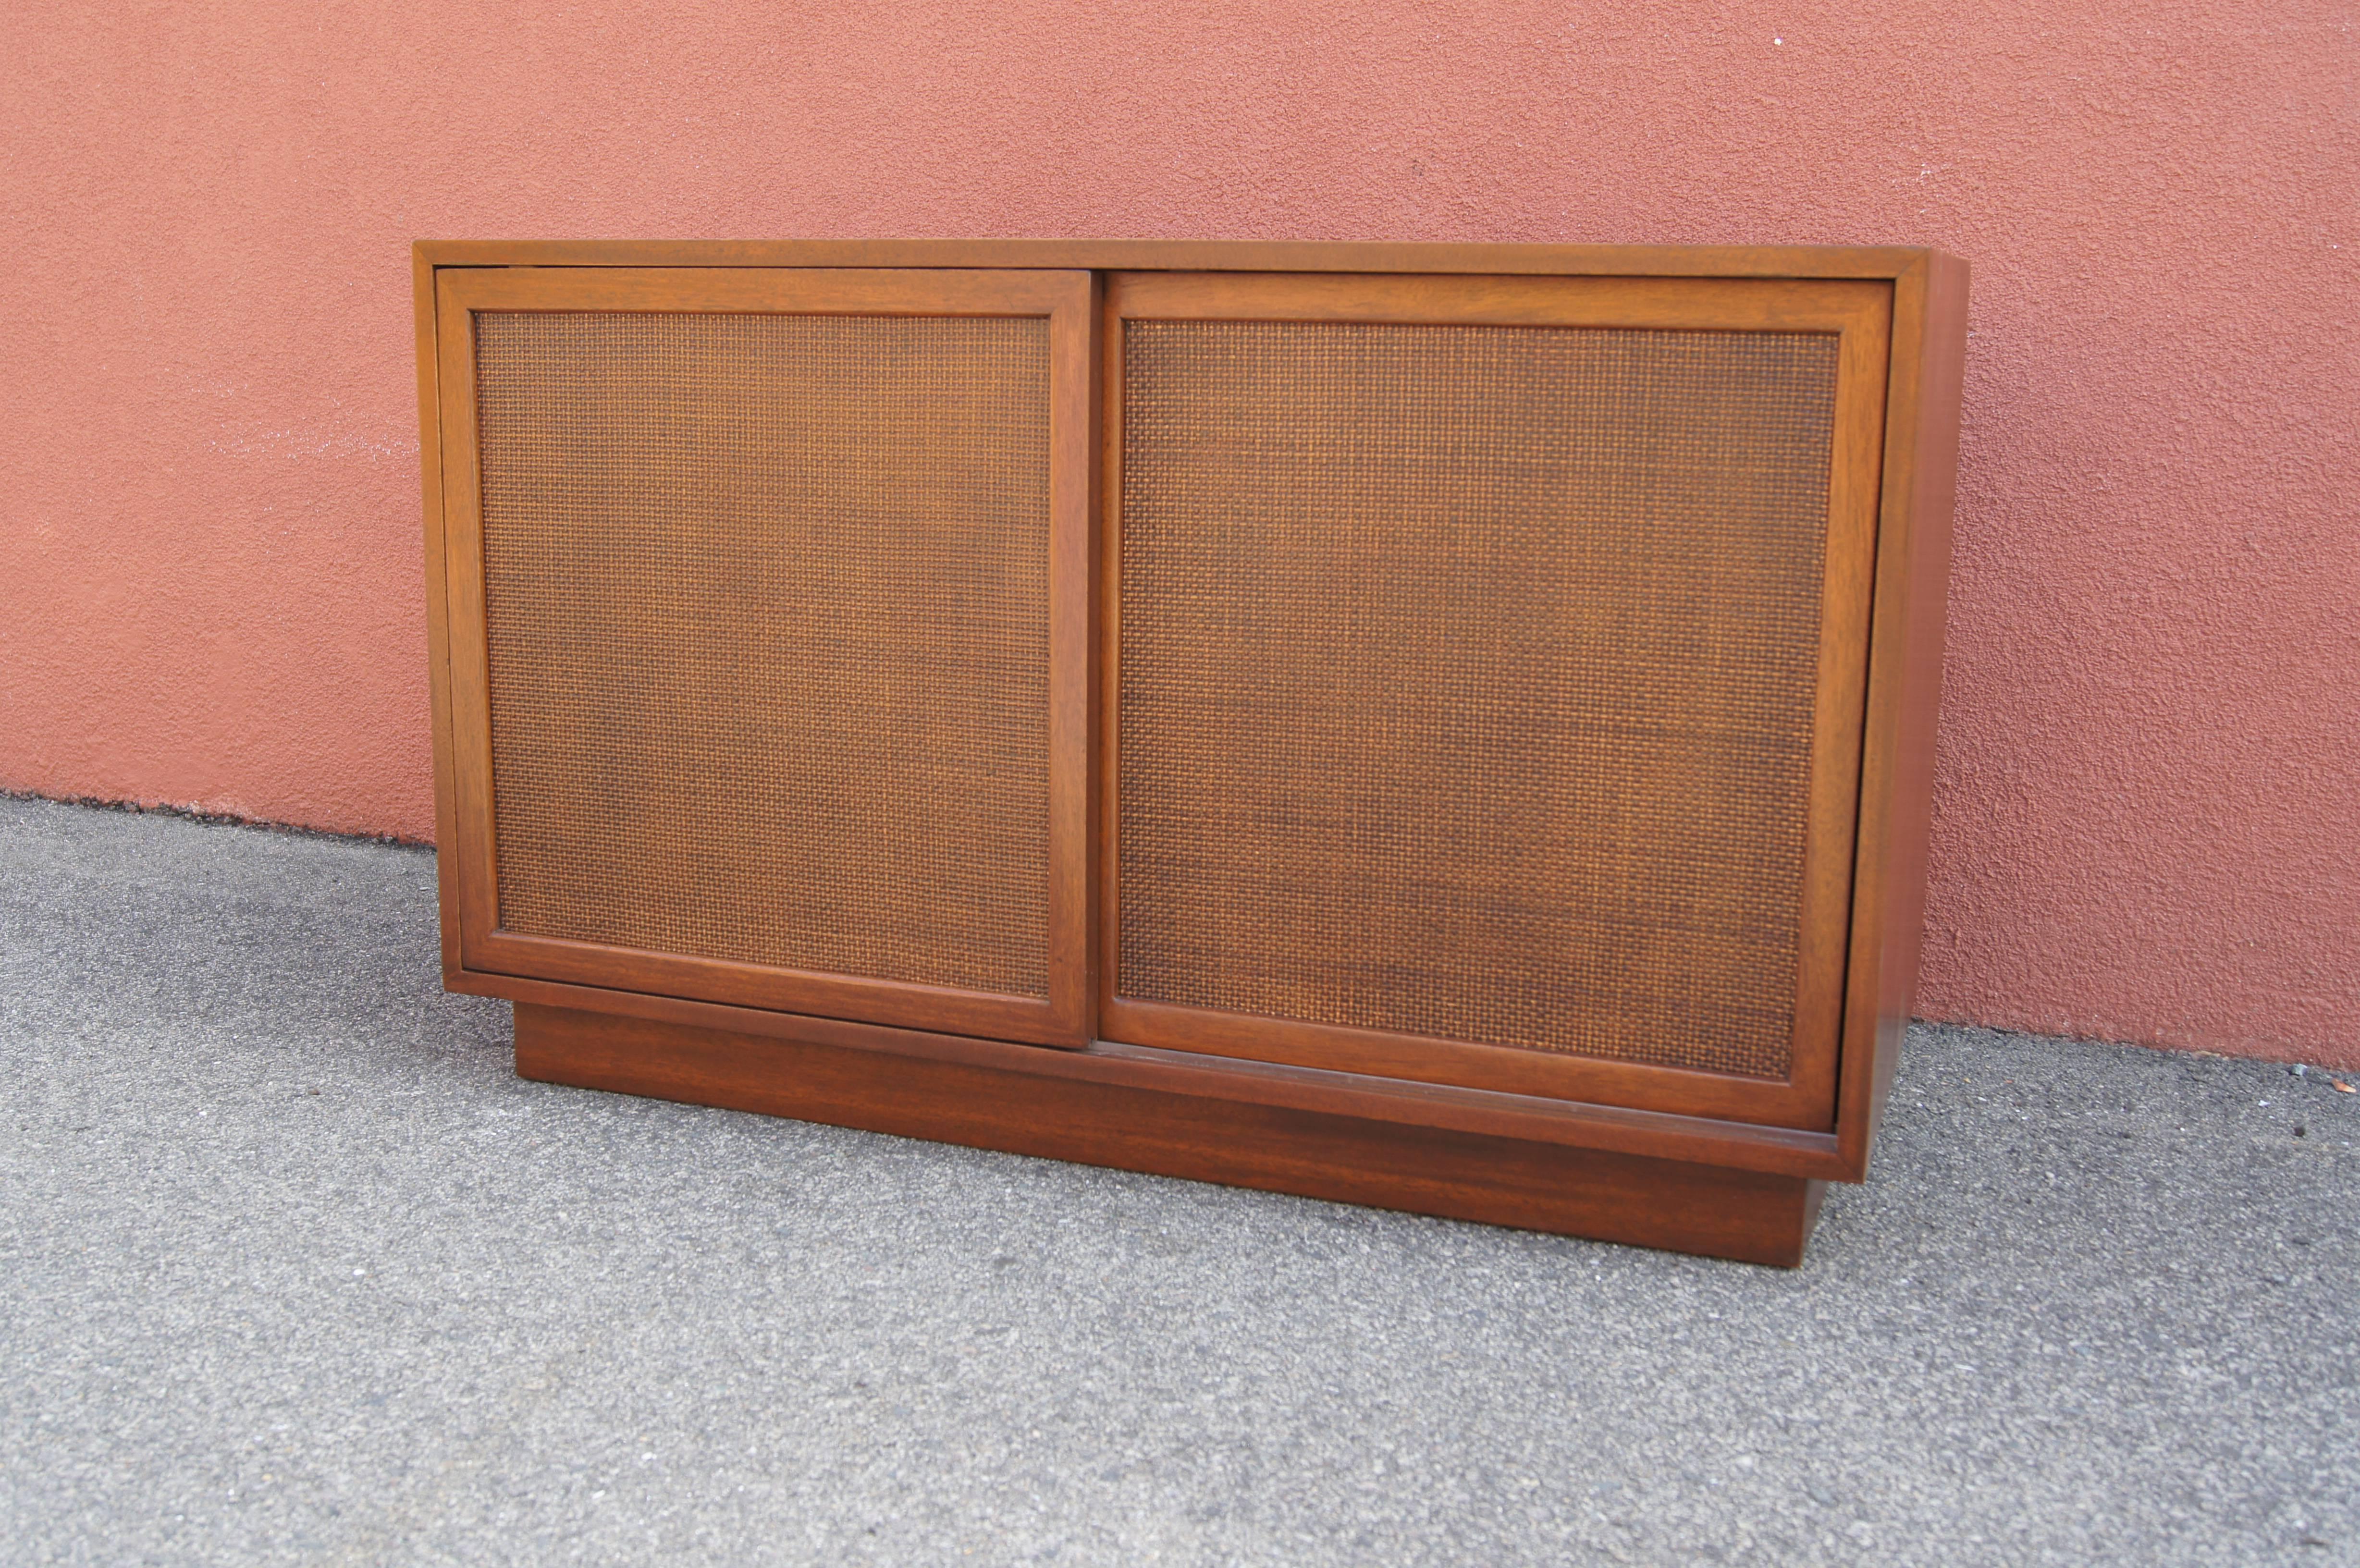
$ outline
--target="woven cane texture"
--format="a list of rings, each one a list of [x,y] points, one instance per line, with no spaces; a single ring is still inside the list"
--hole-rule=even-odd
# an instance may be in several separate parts
[[[639,313],[484,313],[477,318],[480,441],[499,919],[511,931],[699,957],[1029,996],[1046,995],[1048,348],[1042,321]]]
[[[1120,995],[1250,1014],[1742,1074],[1784,1077],[1790,1055],[1837,358],[1832,336],[1662,331],[1141,321],[1125,326],[1120,680]]]

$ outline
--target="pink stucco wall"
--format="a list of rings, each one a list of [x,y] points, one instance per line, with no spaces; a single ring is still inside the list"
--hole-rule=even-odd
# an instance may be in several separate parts
[[[0,8],[0,186],[9,255],[0,272],[0,786],[424,837],[431,824],[407,245],[413,237],[1044,235],[1939,244],[1978,269],[1922,1012],[1934,1016],[2360,1065],[2360,472],[2359,46],[2351,0],[1899,0],[1896,3],[1046,0],[800,5],[716,0],[641,8],[588,3],[18,4]]]

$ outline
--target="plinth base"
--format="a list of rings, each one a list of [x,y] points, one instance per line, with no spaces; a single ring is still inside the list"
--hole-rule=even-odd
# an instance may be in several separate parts
[[[1784,1267],[1799,1264],[1824,1194],[1824,1181],[1416,1122],[1393,1102],[1420,1103],[1415,1094],[1388,1094],[1382,1115],[1299,1103],[1354,1104],[1350,1091],[1309,1092],[1258,1065],[1104,1044],[1075,1052],[812,1021],[809,1040],[523,1003],[515,1005],[516,1072],[527,1079],[753,1112],[930,1140]]]

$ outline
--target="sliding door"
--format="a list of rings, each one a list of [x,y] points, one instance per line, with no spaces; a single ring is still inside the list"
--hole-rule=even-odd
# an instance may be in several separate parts
[[[1105,415],[1102,1034],[1136,1044],[1794,1127],[1831,1127],[1852,883],[1892,296],[1885,282],[1143,273],[1113,276],[1104,302]]]
[[[442,271],[437,303],[453,775],[462,960],[470,971],[1045,1043],[1085,1043],[1094,1017],[1087,872],[1091,278],[1086,272],[486,267]]]

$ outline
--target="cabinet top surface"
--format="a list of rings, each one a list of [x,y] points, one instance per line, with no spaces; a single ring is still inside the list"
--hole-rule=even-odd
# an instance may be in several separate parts
[[[1252,241],[1003,239],[753,241],[693,240],[562,241],[421,240],[415,243],[416,260],[429,267],[1005,267],[1128,270],[1474,273],[1818,278],[1897,278],[1928,268],[1942,253],[1918,247],[1528,245]]]

